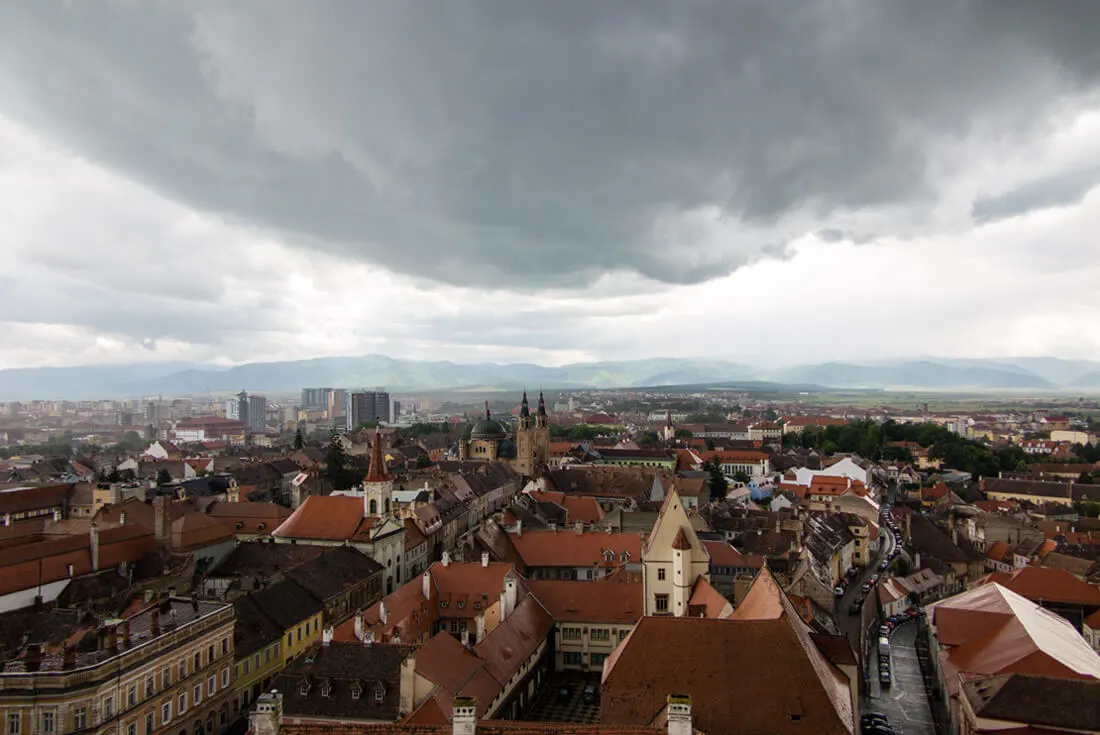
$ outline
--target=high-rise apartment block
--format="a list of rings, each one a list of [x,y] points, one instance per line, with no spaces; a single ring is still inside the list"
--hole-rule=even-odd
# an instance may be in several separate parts
[[[251,395],[242,390],[237,396],[237,408],[238,414],[236,418],[247,426],[250,432],[263,434],[266,430],[266,414],[267,402],[265,396]]]
[[[348,397],[346,425],[349,431],[362,423],[376,421],[389,424],[392,420],[389,393],[382,391],[351,392]]]

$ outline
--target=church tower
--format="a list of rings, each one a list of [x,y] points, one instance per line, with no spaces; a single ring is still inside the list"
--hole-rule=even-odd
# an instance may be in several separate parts
[[[392,495],[394,479],[387,471],[380,431],[376,431],[374,439],[368,472],[362,484],[364,495],[364,516],[374,516],[387,515],[392,512]]]
[[[543,394],[540,392],[533,424],[526,390],[524,390],[520,411],[519,422],[516,437],[516,471],[526,477],[533,477],[538,468],[548,463],[549,457],[550,432]]]

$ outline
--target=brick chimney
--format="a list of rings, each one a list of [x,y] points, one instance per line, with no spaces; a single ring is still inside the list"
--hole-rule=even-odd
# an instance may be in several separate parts
[[[107,647],[108,651],[111,655],[115,655],[119,652],[117,632],[116,627],[112,625],[107,632]]]
[[[477,727],[477,710],[476,699],[469,697],[458,697],[453,700],[452,708],[452,735],[476,735]]]
[[[692,700],[690,695],[670,694],[667,698],[667,735],[694,735],[692,708]]]
[[[31,644],[26,647],[24,658],[24,666],[27,671],[31,672],[35,672],[40,669],[42,660],[42,654],[41,647],[37,644]]]
[[[120,625],[122,632],[122,644],[124,648],[129,648],[131,644],[131,632],[129,620],[125,620]]]
[[[70,670],[75,668],[75,648],[67,645],[63,647],[62,654],[62,670]]]
[[[448,567],[451,561],[451,556],[448,551],[444,551],[442,555],[442,564],[444,567]]]

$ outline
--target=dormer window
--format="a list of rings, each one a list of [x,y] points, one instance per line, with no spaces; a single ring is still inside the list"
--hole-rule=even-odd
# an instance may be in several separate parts
[[[630,551],[623,551],[620,555],[621,562],[625,563],[629,561],[630,557]]]
[[[309,694],[310,688],[310,684],[308,680],[303,680],[300,685],[299,690],[300,695],[305,696]]]
[[[262,531],[266,529],[266,525],[264,522],[260,522],[257,527],[258,531]]]
[[[440,607],[444,609],[448,608],[448,601],[441,601],[440,603]]]
[[[474,606],[475,610],[480,610],[481,606],[481,605],[480,601],[475,601]]]
[[[385,688],[380,684],[375,687],[374,692],[374,697],[376,704],[380,704],[383,702],[385,694]]]
[[[463,609],[465,605],[465,601],[458,601],[457,604],[458,609]]]
[[[244,525],[245,524],[241,521],[237,521],[235,525],[235,529],[239,531],[239,530],[243,529]]]
[[[351,695],[353,700],[359,700],[362,694],[362,687],[358,682],[354,682],[351,687]]]
[[[330,696],[331,688],[330,684],[326,682],[326,683],[322,684],[320,691],[322,697],[326,697]]]

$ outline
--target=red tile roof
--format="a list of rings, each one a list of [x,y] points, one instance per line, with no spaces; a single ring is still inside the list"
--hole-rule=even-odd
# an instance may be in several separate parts
[[[527,582],[530,591],[543,605],[557,622],[635,623],[644,613],[644,597],[643,584],[638,582],[605,579],[597,581],[533,580]]]
[[[642,536],[632,533],[611,533],[587,531],[578,534],[573,530],[555,531],[525,531],[521,534],[511,534],[510,539],[528,567],[570,567],[617,566],[622,563],[622,553],[627,552],[629,562],[640,563],[642,543]],[[607,551],[613,552],[613,561],[609,561],[606,556]]]
[[[374,526],[375,520],[372,516],[364,518],[363,499],[358,497],[330,495],[332,496],[310,496],[271,535],[278,538],[329,540],[338,541],[351,540],[368,541],[370,529]]]
[[[983,584],[994,582],[1034,602],[1046,601],[1091,606],[1100,606],[1100,589],[1081,580],[1064,570],[1044,567],[1029,566],[1007,573],[1000,573],[995,578],[990,574],[979,582]]]
[[[280,526],[291,514],[290,510],[276,503],[260,502],[224,502],[218,501],[209,506],[206,512],[209,517],[221,523],[236,534],[262,534],[269,533]]]
[[[530,493],[532,499],[538,502],[545,502],[557,504],[565,509],[567,514],[567,522],[572,523],[578,521],[587,524],[597,523],[604,517],[604,513],[596,498],[589,496],[568,495],[562,492],[544,491],[534,491]]]

